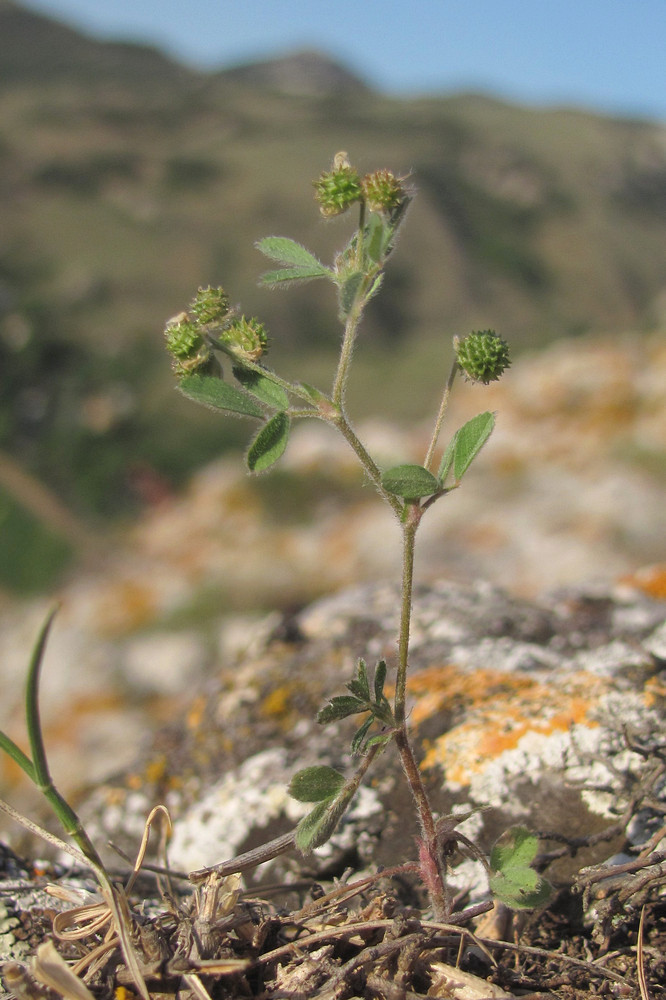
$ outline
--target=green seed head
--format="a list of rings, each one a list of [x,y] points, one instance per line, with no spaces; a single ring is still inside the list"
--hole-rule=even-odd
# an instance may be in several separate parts
[[[370,211],[392,215],[409,198],[401,180],[385,168],[365,175],[361,182],[363,196]]]
[[[254,318],[248,320],[244,315],[233,321],[222,333],[219,338],[219,342],[229,348],[238,359],[256,362],[266,352],[268,340],[264,325]]]
[[[209,287],[199,289],[190,306],[191,313],[200,324],[204,325],[222,322],[229,311],[229,297],[221,287]]]
[[[181,375],[190,373],[206,365],[210,358],[210,350],[195,323],[190,320],[186,313],[180,313],[167,322],[165,329],[165,335],[166,347],[172,358],[172,365],[176,374]]]
[[[486,384],[499,379],[504,371],[511,365],[508,344],[492,330],[471,333],[461,341],[454,342],[459,366],[469,380]]]
[[[357,171],[350,165],[345,152],[339,152],[334,158],[332,170],[322,173],[314,183],[316,199],[319,203],[321,212],[324,217],[330,218],[343,213],[354,203],[360,201],[362,196],[361,182]]]

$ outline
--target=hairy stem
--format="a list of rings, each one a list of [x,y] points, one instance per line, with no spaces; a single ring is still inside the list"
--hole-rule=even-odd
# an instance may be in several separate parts
[[[416,503],[408,504],[406,517],[403,527],[403,555],[401,609],[398,639],[398,661],[394,710],[396,722],[400,725],[404,722],[405,716],[406,681],[407,675],[413,591],[413,575],[415,548],[415,537],[422,513],[420,506]]]
[[[435,451],[448,405],[451,390],[459,367],[456,356],[453,362],[443,394],[430,443],[423,466],[435,473],[435,469],[431,467],[433,460]]]
[[[357,436],[345,414],[344,409],[340,409],[333,417],[321,415],[327,421],[333,423],[353,449],[366,473],[381,496],[399,518],[403,515],[403,505],[397,497],[383,488],[381,481],[381,471]]]
[[[425,787],[408,738],[405,721],[395,732],[394,737],[406,778],[416,806],[422,837],[420,857],[420,868],[423,881],[427,888],[435,920],[444,920],[450,911],[445,882],[445,870],[441,853],[439,849],[435,821]]]

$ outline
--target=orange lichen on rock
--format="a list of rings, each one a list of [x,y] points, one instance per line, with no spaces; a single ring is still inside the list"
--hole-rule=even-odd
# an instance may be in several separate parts
[[[641,568],[634,573],[621,578],[620,583],[642,592],[653,598],[660,600],[666,600],[666,564],[662,563]]]
[[[442,711],[464,714],[464,721],[429,742],[422,764],[423,769],[441,766],[449,783],[466,786],[488,763],[507,751],[515,749],[523,738],[531,733],[547,736],[566,731],[576,724],[598,727],[593,711],[608,688],[608,680],[584,671],[575,672],[550,683],[523,674],[487,669],[467,671],[453,665],[430,668],[414,676],[409,683],[409,692],[414,702],[410,720],[415,727]]]

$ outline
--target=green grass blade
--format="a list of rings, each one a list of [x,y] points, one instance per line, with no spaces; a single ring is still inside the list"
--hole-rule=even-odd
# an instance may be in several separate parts
[[[34,772],[33,779],[40,789],[51,784],[42,734],[39,707],[39,681],[42,662],[50,630],[58,609],[56,606],[49,614],[43,625],[32,653],[27,679],[26,700],[26,723],[32,758],[32,765]]]
[[[33,782],[35,782],[35,770],[32,763],[25,753],[15,744],[13,740],[0,730],[0,749],[4,750],[24,771]]]

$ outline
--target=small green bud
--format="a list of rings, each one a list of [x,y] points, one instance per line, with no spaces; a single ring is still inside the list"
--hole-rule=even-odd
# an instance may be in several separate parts
[[[343,213],[354,203],[361,200],[362,196],[361,182],[357,171],[352,167],[347,158],[347,153],[340,152],[335,155],[332,170],[322,173],[314,183],[316,200],[319,202],[321,214],[327,219]]]
[[[219,338],[219,342],[229,348],[238,359],[256,362],[266,352],[268,340],[264,325],[255,318],[247,319],[244,315],[233,321],[222,333]]]
[[[403,185],[402,180],[385,168],[365,175],[361,182],[363,196],[370,211],[392,215],[408,198],[408,194]]]
[[[459,342],[457,337],[454,341],[458,364],[469,380],[486,384],[499,379],[502,374],[511,364],[508,345],[501,337],[491,330],[472,333]]]
[[[190,320],[187,314],[183,312],[174,317],[167,322],[165,329],[166,348],[172,357],[172,365],[177,375],[184,375],[192,372],[206,365],[210,359],[210,350],[195,323]]]
[[[190,311],[199,323],[203,325],[222,322],[229,311],[230,305],[229,298],[222,287],[199,288],[190,306]]]

